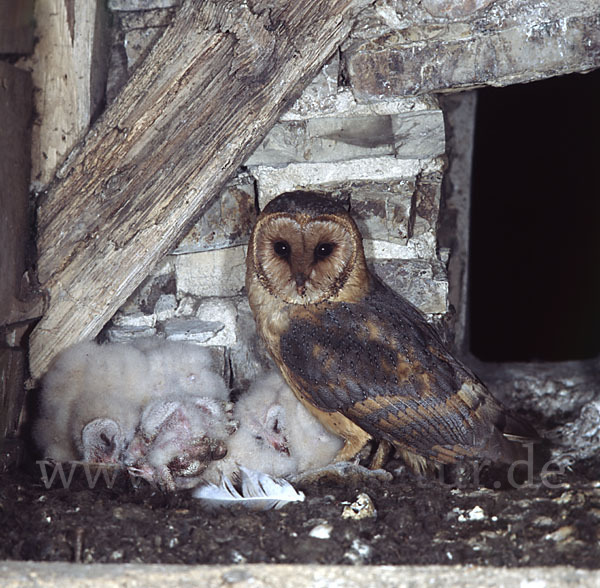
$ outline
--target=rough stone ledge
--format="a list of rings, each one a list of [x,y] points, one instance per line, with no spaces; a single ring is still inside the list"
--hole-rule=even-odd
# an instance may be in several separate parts
[[[412,178],[420,174],[434,173],[443,170],[445,163],[443,158],[424,159],[396,159],[392,157],[378,157],[339,162],[335,164],[325,163],[293,163],[282,168],[263,166],[252,168],[251,172],[257,180],[259,196],[259,205],[261,209],[275,196],[284,192],[299,189],[334,183],[341,183],[353,180],[364,180],[375,181],[392,180],[404,178]]]
[[[575,585],[585,588],[600,585],[600,572],[566,567],[511,568],[446,566],[340,566],[265,564],[221,566],[196,566],[145,564],[95,564],[41,563],[13,561],[0,563],[0,573],[5,588],[29,585],[41,586],[65,586],[84,587],[102,585],[106,587],[136,586],[159,587],[176,585],[212,588],[231,586],[251,586],[255,588],[305,588],[326,586],[352,588],[361,588],[365,586],[394,587],[444,586],[491,587],[506,585],[541,588],[564,585]]]
[[[352,89],[358,101],[369,102],[425,93],[466,89],[484,85],[501,86],[532,81],[568,73],[589,71],[600,66],[600,3],[596,0],[588,3],[552,1],[541,3],[538,11],[528,15],[523,2],[507,2],[505,7],[487,11],[482,18],[468,24],[425,26],[420,22],[402,31],[385,33],[380,38],[350,47],[344,52]],[[523,11],[521,20],[515,17]],[[429,35],[427,39],[418,36]]]
[[[109,0],[108,5],[109,9],[115,11],[142,11],[175,7],[181,4],[181,0]]]
[[[335,162],[390,155],[400,159],[425,159],[442,155],[445,147],[443,116],[441,110],[421,111],[390,115],[344,116],[324,117],[299,121],[278,122],[244,165],[248,166],[265,165],[272,166],[306,162]]]

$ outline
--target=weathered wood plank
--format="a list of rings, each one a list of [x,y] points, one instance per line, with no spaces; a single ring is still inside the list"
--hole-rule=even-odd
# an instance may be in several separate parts
[[[16,329],[9,328],[10,323],[31,318],[29,312],[35,312],[34,306],[20,299],[22,278],[25,267],[25,254],[30,227],[28,217],[29,196],[28,191],[30,164],[30,137],[29,128],[32,115],[32,86],[30,74],[0,61],[0,169],[0,270],[0,332],[5,340],[0,343],[0,448],[7,435],[15,435],[24,399],[24,350],[3,348],[7,345],[14,347],[19,345]]]
[[[32,186],[37,189],[45,187],[53,178],[57,167],[86,132],[104,94],[108,48],[104,45],[102,28],[104,3],[98,0],[87,0],[81,3],[70,0],[44,0],[35,2],[36,42],[34,54],[19,65],[23,68],[31,70],[36,91],[34,96],[36,113],[32,131]]]
[[[0,124],[2,129],[0,136],[0,225],[0,326],[18,321],[27,307],[19,301],[21,293],[21,281],[25,268],[26,243],[29,236],[29,224],[28,215],[29,197],[28,190],[30,167],[30,136],[29,129],[32,116],[32,84],[30,74],[0,60]]]
[[[2,447],[4,440],[15,435],[19,426],[19,422],[25,399],[25,390],[23,385],[25,360],[25,352],[20,349],[12,349],[0,348],[0,447]]]
[[[347,35],[356,14],[368,0],[285,0],[257,2],[186,0],[174,20],[134,76],[61,169],[38,213],[38,276],[50,297],[49,310],[31,335],[30,366],[34,379],[42,375],[57,352],[78,340],[94,337],[150,270],[173,247],[277,119]]]
[[[22,54],[20,55],[30,54],[33,50],[34,42],[34,35],[33,0],[0,0],[0,54]]]
[[[402,96],[461,90],[487,85],[498,86],[528,82],[568,73],[589,71],[600,66],[600,0],[551,0],[533,3],[520,0],[507,0],[494,3],[493,9],[477,11],[477,3],[442,1],[400,4],[398,16],[389,20],[395,26],[399,17],[412,24],[400,31],[392,31],[377,38],[364,41],[357,39],[345,52],[348,75],[354,95],[361,102],[370,102]],[[448,18],[432,22],[431,16]],[[430,13],[427,19],[423,14],[423,7]]]

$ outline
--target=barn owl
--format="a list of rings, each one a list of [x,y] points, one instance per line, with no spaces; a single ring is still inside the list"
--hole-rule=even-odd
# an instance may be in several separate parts
[[[261,213],[251,235],[247,255],[246,289],[259,333],[296,397],[330,430],[344,438],[345,444],[335,458],[339,461],[352,459],[370,439],[390,443],[412,468],[420,472],[433,465],[451,463],[466,458],[487,458],[493,461],[513,461],[521,442],[537,435],[529,425],[510,415],[468,368],[449,353],[436,332],[419,310],[384,284],[367,268],[360,231],[344,207],[325,194],[297,191],[280,195],[269,203]]]
[[[206,397],[183,395],[167,395],[152,402],[144,409],[134,437],[125,452],[123,460],[130,472],[158,485],[168,491],[190,487],[196,484],[210,462],[223,458],[227,452],[225,441],[232,432],[231,423],[225,410],[223,402]]]
[[[234,405],[233,416],[237,424],[237,429],[227,441],[227,454],[222,460],[211,463],[204,478],[216,482],[222,476],[230,477],[241,466],[277,477],[293,475],[316,469],[331,463],[343,444],[343,440],[330,432],[299,402],[280,375],[273,372],[258,377]]]
[[[38,418],[33,427],[33,436],[44,456],[60,461],[79,460],[126,465],[131,472],[170,490],[187,486],[206,466],[205,462],[222,457],[225,451],[222,441],[232,431],[227,414],[229,392],[222,378],[212,371],[212,359],[209,351],[192,344],[165,341],[158,338],[149,338],[130,344],[98,344],[91,342],[79,343],[60,354],[43,380]]]
[[[124,449],[132,439],[140,418],[142,407],[152,399],[152,393],[144,384],[148,368],[147,359],[142,352],[132,346],[121,344],[99,345],[93,342],[84,342],[71,347],[59,355],[43,379],[39,408],[39,417],[33,427],[33,438],[46,457],[61,461],[80,460],[117,463]]]
[[[225,401],[229,395],[229,391],[222,377],[216,373],[212,356],[207,348],[193,343],[166,340],[156,337],[144,337],[133,341],[132,345],[144,353],[147,359],[148,367],[147,378],[154,394],[160,396],[165,392],[178,393],[208,397]]]

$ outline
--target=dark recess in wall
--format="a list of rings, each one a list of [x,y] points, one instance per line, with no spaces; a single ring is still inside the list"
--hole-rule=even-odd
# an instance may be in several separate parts
[[[484,89],[479,91],[473,165],[470,256],[469,319],[471,353],[485,361],[554,361],[589,358],[600,354],[600,69],[588,74],[575,74],[533,83],[498,89]]]

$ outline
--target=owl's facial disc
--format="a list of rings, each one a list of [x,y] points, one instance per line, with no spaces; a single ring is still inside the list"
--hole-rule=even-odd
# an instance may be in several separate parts
[[[356,243],[353,233],[336,217],[325,215],[300,222],[289,215],[280,213],[274,215],[258,229],[255,239],[255,264],[261,281],[270,292],[288,303],[297,304],[313,304],[333,297],[342,288],[355,260]]]

